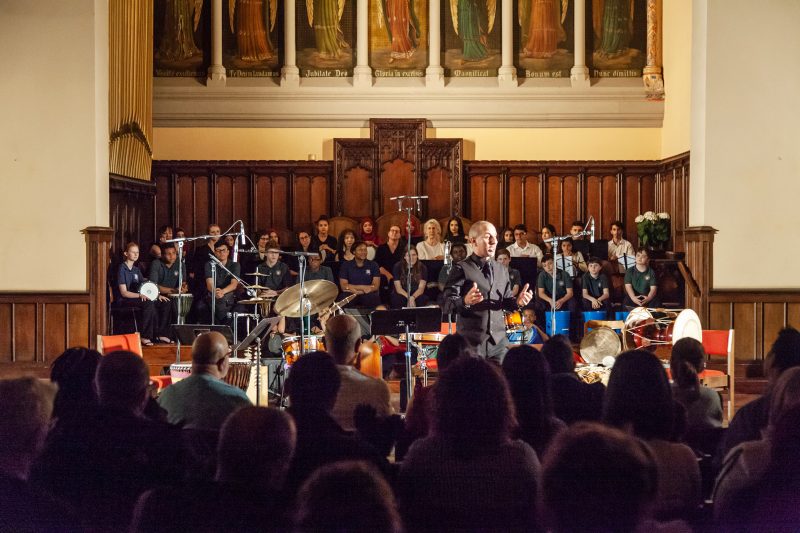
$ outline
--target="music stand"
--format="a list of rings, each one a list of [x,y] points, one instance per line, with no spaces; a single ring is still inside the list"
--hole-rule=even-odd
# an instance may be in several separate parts
[[[562,270],[568,273],[570,277],[574,277],[575,269],[573,259],[570,257],[565,256],[561,254],[557,254],[554,258],[556,267],[558,270]]]
[[[282,317],[264,318],[253,328],[246,338],[233,349],[234,353],[247,348],[254,342],[256,342],[256,405],[259,406],[261,397],[261,334],[265,331],[277,325],[281,318]],[[281,397],[283,392],[282,390]]]
[[[623,266],[623,267],[626,272],[628,268],[635,265],[635,256],[629,255],[624,255],[618,258],[618,263]]]
[[[413,395],[413,383],[411,365],[411,347],[410,333],[412,329],[417,333],[428,333],[439,332],[441,325],[441,309],[437,307],[422,307],[420,308],[403,308],[399,310],[375,311],[371,314],[371,331],[373,335],[390,335],[395,336],[405,332],[406,338],[406,349],[405,353],[406,365],[406,387],[407,399],[411,399]]]

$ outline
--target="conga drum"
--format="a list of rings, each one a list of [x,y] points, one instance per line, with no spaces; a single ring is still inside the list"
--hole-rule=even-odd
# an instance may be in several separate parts
[[[183,324],[192,306],[193,300],[193,295],[190,293],[184,293],[180,294],[170,294],[169,296],[175,311],[175,315],[177,318],[179,324]]]

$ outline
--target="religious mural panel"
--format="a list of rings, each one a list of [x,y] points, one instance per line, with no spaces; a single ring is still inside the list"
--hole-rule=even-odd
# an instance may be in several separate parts
[[[592,0],[591,4],[587,3],[591,25],[592,39],[592,55],[587,54],[591,77],[641,77],[646,60],[646,42],[647,25],[646,0]]]
[[[574,63],[574,40],[572,3],[568,0],[519,0],[517,6],[518,39],[517,43],[519,75],[523,77],[536,78],[569,78],[571,68]]]
[[[500,3],[495,0],[445,0],[441,2],[444,25],[443,38],[444,57],[443,64],[446,76],[457,77],[496,77],[501,63],[501,22]]]
[[[428,9],[427,0],[370,0],[370,20],[369,37],[370,63],[375,77],[424,77],[425,69],[428,64]]]
[[[280,53],[283,47],[283,3],[276,0],[227,0],[223,15],[223,62],[228,77],[280,77]]]
[[[205,77],[208,65],[206,58],[210,56],[209,40],[210,22],[210,0],[154,0],[154,77]]]
[[[296,0],[297,65],[300,70],[301,77],[345,77],[352,76],[355,56],[356,36],[356,0]]]

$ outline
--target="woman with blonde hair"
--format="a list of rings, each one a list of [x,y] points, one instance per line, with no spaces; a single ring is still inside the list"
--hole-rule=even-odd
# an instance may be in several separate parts
[[[423,226],[424,234],[424,239],[416,245],[418,255],[420,260],[442,260],[444,257],[444,249],[441,237],[441,226],[436,219],[428,219]]]

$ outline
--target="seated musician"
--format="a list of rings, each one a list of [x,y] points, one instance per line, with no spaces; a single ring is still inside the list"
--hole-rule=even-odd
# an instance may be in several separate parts
[[[142,345],[151,346],[155,334],[156,312],[154,303],[138,292],[145,279],[140,269],[136,264],[140,253],[138,245],[130,241],[126,246],[123,256],[124,260],[120,265],[117,272],[116,286],[119,297],[116,304],[122,307],[133,307],[141,309],[142,317],[138,324]]]
[[[322,257],[318,253],[317,255],[311,256],[307,258],[307,267],[305,271],[305,281],[320,280],[324,280],[334,282],[334,279],[332,271],[330,267],[322,265]]]
[[[609,261],[619,266],[613,270],[624,273],[625,269],[624,265],[619,264],[618,260],[625,256],[634,256],[634,249],[631,243],[624,239],[624,227],[622,221],[616,220],[611,223],[611,240],[608,241],[608,257]]]
[[[379,265],[380,273],[382,277],[382,300],[388,301],[393,279],[392,270],[395,264],[401,261],[406,251],[406,243],[402,236],[402,231],[399,225],[394,224],[389,228],[386,241],[377,247],[374,261]]]
[[[520,272],[516,269],[510,267],[511,255],[508,249],[501,248],[496,251],[495,256],[497,262],[503,265],[509,271],[509,280],[511,285],[513,298],[517,296],[522,285]],[[534,244],[533,246],[538,249]]]
[[[581,283],[582,291],[582,307],[584,311],[605,311],[606,313],[610,311],[610,284],[607,276],[601,272],[602,265],[600,259],[592,257],[588,262],[588,272],[583,274]]]
[[[570,234],[573,240],[573,249],[583,255],[583,257],[588,257],[590,254],[589,243],[583,235],[577,236],[579,233],[583,232],[586,226],[582,220],[576,220],[572,222],[570,229]]]
[[[553,256],[545,255],[542,262],[543,269],[537,277],[537,293],[536,310],[539,316],[539,325],[544,326],[544,313],[552,310],[554,304],[555,310],[569,310],[572,318],[577,316],[579,307],[574,296],[572,280],[566,272],[560,269],[555,269]],[[554,275],[556,282],[555,302],[552,294]]]
[[[211,298],[215,298],[215,323],[222,324],[231,323],[227,313],[232,312],[235,305],[235,296],[239,285],[237,279],[220,266],[216,264],[216,285],[213,284],[212,267],[213,262],[209,260],[205,266],[205,277],[209,307]],[[215,245],[215,257],[229,270],[236,276],[240,276],[240,265],[230,260],[230,248],[224,240],[218,240]]]
[[[316,223],[316,234],[312,237],[312,242],[317,248],[323,256],[323,262],[331,262],[335,260],[337,241],[335,237],[329,235],[329,218],[325,215],[321,215]]]
[[[164,243],[162,247],[162,258],[152,261],[149,272],[149,279],[158,286],[160,298],[156,303],[157,316],[157,328],[158,340],[172,344],[171,325],[177,321],[177,306],[170,301],[169,295],[178,294],[179,274],[177,256],[177,249],[173,243]],[[188,284],[185,265],[182,265],[182,275],[183,283],[181,293],[188,294]]]
[[[535,310],[531,308],[526,308],[522,310],[523,329],[518,331],[513,331],[508,336],[509,343],[524,344],[529,344],[537,349],[541,350],[543,343],[550,338],[546,333],[535,324],[536,320]]]
[[[358,295],[348,306],[355,307],[368,307],[373,308],[380,305],[379,289],[380,283],[380,272],[377,263],[366,259],[367,255],[367,245],[358,241],[354,246],[355,260],[343,262],[339,270],[340,287],[343,292],[354,293]]]
[[[301,230],[297,234],[297,245],[294,251],[310,253],[319,253],[319,247],[315,244],[313,242],[311,235],[308,231]],[[290,268],[290,272],[293,276],[297,276],[299,273],[299,264],[297,258],[293,256],[289,258],[290,262],[289,266]]]
[[[552,243],[547,241],[553,238],[556,234],[556,230],[554,225],[548,223],[543,226],[541,230],[541,244],[539,245],[544,255],[548,254],[553,255],[553,250]]]
[[[624,305],[629,308],[642,307],[658,307],[660,304],[657,293],[657,281],[655,273],[649,265],[649,255],[646,249],[642,248],[636,252],[636,263],[626,271],[624,280],[625,286],[625,298]]]
[[[203,290],[198,292],[205,293],[205,282],[200,280],[205,280],[205,271],[206,265],[211,257],[215,255],[215,246],[220,238],[221,230],[219,225],[212,223],[207,228],[207,235],[211,235],[206,244],[195,249],[192,255],[191,262],[191,267],[189,270],[190,278],[196,279],[199,286],[202,286]]]
[[[506,248],[510,257],[533,257],[537,259],[537,266],[540,266],[543,254],[541,248],[527,240],[527,227],[523,224],[519,224],[514,227],[513,233],[515,242]]]
[[[256,272],[265,276],[256,276],[256,283],[268,288],[260,292],[260,296],[265,297],[276,297],[290,285],[291,278],[288,266],[284,263],[280,261],[280,250],[276,241],[269,241],[267,244],[267,251],[263,262],[257,266]]]
[[[568,238],[560,242],[561,253],[567,258],[572,259],[573,265],[573,278],[577,278],[583,273],[587,272],[588,268],[587,264],[582,253],[579,251],[574,250],[573,245],[574,243],[572,238]]]
[[[465,260],[469,252],[466,244],[460,243],[453,243],[451,247],[450,254],[452,260],[449,265],[444,265],[440,271],[437,281],[440,289],[444,288],[448,277],[454,265]]]
[[[411,248],[401,261],[396,264],[393,269],[393,291],[391,295],[392,308],[413,307],[421,307],[427,305],[429,301],[425,293],[427,273],[427,267],[419,261],[416,248]],[[409,272],[409,264],[411,268]]]

